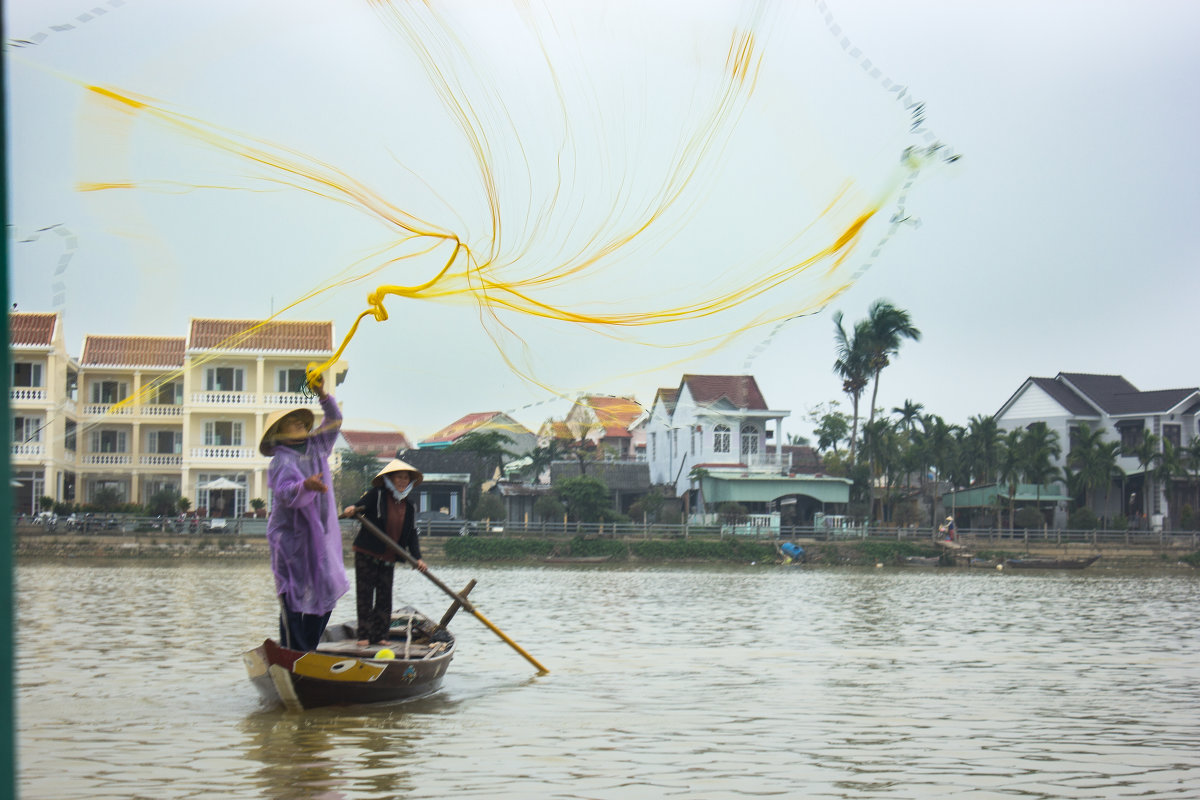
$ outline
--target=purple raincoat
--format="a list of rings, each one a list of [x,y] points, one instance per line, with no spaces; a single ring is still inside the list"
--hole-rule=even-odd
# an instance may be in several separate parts
[[[266,534],[271,553],[271,563],[278,595],[287,595],[290,611],[320,615],[333,611],[338,600],[349,588],[328,460],[337,436],[342,415],[334,398],[327,394],[320,402],[325,416],[320,427],[307,441],[306,452],[299,453],[287,446],[277,446],[269,466],[268,485],[274,495]],[[305,489],[302,484],[306,478],[318,473],[330,490],[322,493]]]

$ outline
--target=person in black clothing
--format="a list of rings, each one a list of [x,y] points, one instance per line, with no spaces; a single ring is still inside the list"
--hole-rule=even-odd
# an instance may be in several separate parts
[[[344,516],[353,517],[359,514],[407,551],[416,561],[416,568],[423,572],[428,569],[421,557],[416,522],[416,508],[407,495],[423,481],[423,473],[400,459],[393,459],[373,478],[372,487],[355,504],[344,509]],[[363,524],[354,540],[358,644],[363,645],[384,642],[391,624],[393,576],[396,554]]]

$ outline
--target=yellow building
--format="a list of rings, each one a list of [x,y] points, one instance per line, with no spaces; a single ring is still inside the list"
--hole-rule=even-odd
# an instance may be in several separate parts
[[[115,491],[125,503],[145,504],[158,491],[171,488],[190,500],[192,508],[213,516],[238,516],[249,510],[251,498],[267,499],[266,470],[269,462],[257,449],[267,415],[287,406],[310,406],[319,413],[318,401],[302,393],[306,364],[328,360],[334,349],[333,323],[316,321],[270,322],[248,334],[261,320],[192,319],[187,337],[85,336],[79,359],[66,354],[59,314],[14,312],[9,314],[11,350],[10,412],[12,419],[12,473],[17,482],[14,511],[35,514],[41,496],[87,505],[103,490]],[[346,367],[339,363],[336,373],[339,383]]]

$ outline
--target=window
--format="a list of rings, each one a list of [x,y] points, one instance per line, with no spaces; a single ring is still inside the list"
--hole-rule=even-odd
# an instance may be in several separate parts
[[[1120,434],[1120,442],[1122,449],[1127,449],[1135,447],[1139,444],[1142,438],[1142,433],[1144,429],[1144,421],[1138,420],[1134,422],[1124,423],[1118,425],[1118,430]]]
[[[714,451],[718,453],[729,453],[731,448],[731,431],[728,425],[723,424],[719,424],[714,427]]]
[[[306,371],[303,369],[282,369],[278,371],[278,392],[283,393],[299,393],[302,391],[306,381]]]
[[[671,459],[673,460],[679,455],[678,440],[678,429],[673,429],[671,432]]]
[[[656,435],[658,434],[652,432],[649,435],[650,457],[652,460],[656,458]]]
[[[118,403],[126,399],[128,391],[128,384],[124,382],[112,381],[95,381],[91,383],[92,393],[91,403],[104,404],[113,404]]]
[[[754,456],[759,454],[760,448],[761,435],[759,430],[755,426],[747,424],[742,426],[741,431],[741,452],[743,456]]]
[[[694,458],[696,454],[696,441],[699,434],[700,436],[700,426],[689,426],[690,434],[690,455]]]
[[[242,423],[229,421],[212,421],[204,423],[204,445],[209,446],[240,446],[242,442]]]
[[[156,387],[152,388],[149,400],[150,404],[157,405],[182,405],[183,401],[183,385],[181,381],[172,381],[161,384]]]
[[[12,365],[12,387],[42,387],[42,365],[37,363],[15,362]]]
[[[205,391],[214,391],[237,392],[243,391],[243,378],[244,370],[240,368],[228,367],[214,367],[206,369],[206,376]]]
[[[22,417],[18,416],[13,418],[13,422],[12,443],[18,444],[41,441],[41,430],[42,424],[40,419],[29,417]]]
[[[126,442],[127,442],[125,431],[102,430],[92,432],[92,451],[96,453],[123,453],[127,452]]]
[[[75,451],[77,447],[77,422],[68,419],[65,424],[64,443],[65,450]]]
[[[1169,442],[1174,449],[1178,450],[1181,445],[1181,426],[1177,424],[1164,424],[1162,427],[1162,437],[1165,442]]]
[[[182,433],[175,431],[152,431],[147,434],[147,452],[153,454],[182,454]]]

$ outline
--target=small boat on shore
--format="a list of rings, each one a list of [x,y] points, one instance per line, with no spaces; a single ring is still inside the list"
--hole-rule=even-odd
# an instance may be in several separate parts
[[[1058,569],[1063,570],[1068,569],[1077,570],[1086,568],[1097,561],[1101,556],[1096,555],[1085,558],[1065,559],[1043,558],[1026,558],[1006,559],[1004,563],[1005,567],[1016,569]]]
[[[900,562],[902,566],[923,567],[937,567],[942,565],[942,557],[938,556],[925,557],[919,556],[907,556]]]
[[[363,646],[358,644],[354,622],[349,622],[328,626],[315,652],[292,650],[271,639],[242,655],[251,682],[268,703],[282,703],[288,710],[295,711],[325,706],[383,703],[411,699],[432,693],[439,688],[455,653],[455,638],[446,630],[409,606],[394,613],[388,639],[385,643]]]

